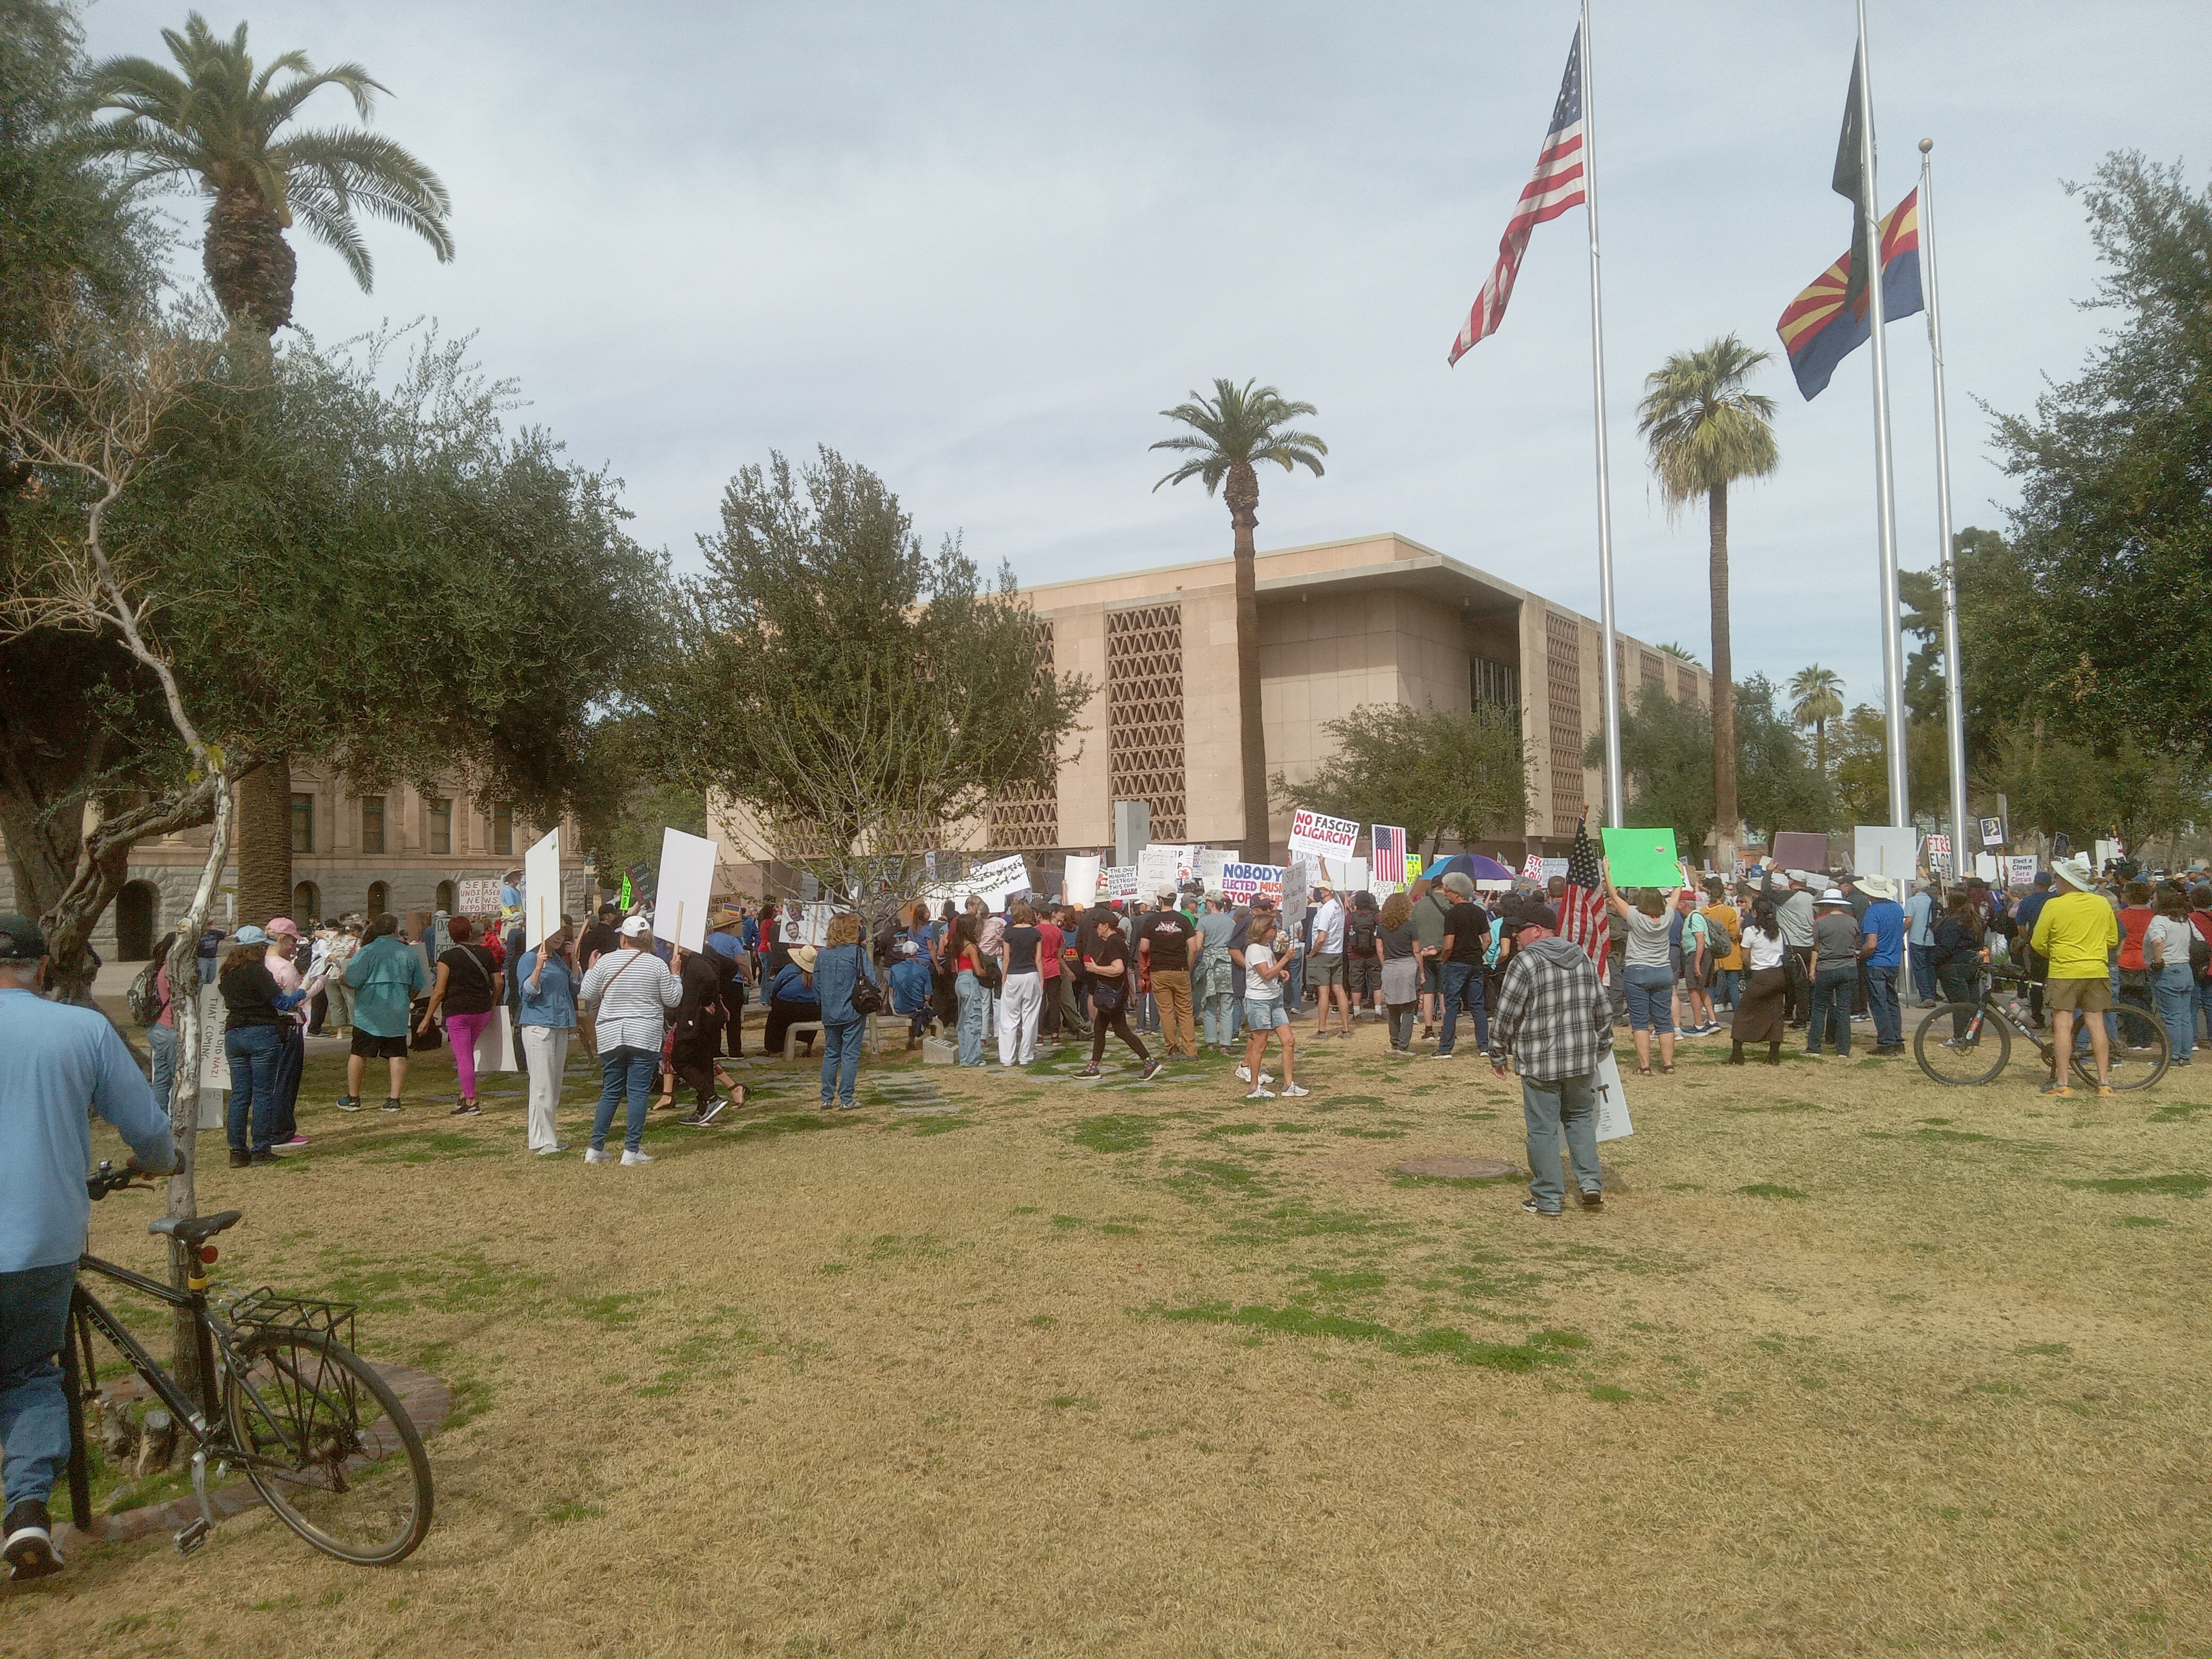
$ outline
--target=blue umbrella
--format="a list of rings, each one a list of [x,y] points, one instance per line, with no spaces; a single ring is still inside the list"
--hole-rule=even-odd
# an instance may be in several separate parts
[[[1516,873],[1501,863],[1485,855],[1464,853],[1435,860],[1425,872],[1425,878],[1432,882],[1443,875],[1455,871],[1468,875],[1472,879],[1510,882],[1515,880]]]

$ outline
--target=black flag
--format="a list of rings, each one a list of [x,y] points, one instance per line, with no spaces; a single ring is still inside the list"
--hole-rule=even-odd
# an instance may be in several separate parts
[[[1861,59],[1856,52],[1832,179],[1832,190],[1853,202],[1854,216],[1851,251],[1844,306],[1846,313],[1856,315],[1863,312],[1868,274],[1874,267],[1869,228],[1875,218],[1863,166],[1863,84]]]

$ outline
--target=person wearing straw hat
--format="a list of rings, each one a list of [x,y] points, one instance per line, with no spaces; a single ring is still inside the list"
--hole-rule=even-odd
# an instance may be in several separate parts
[[[1811,994],[1805,1053],[1817,1056],[1831,1028],[1834,1051],[1838,1057],[1849,1059],[1851,1047],[1851,1004],[1859,974],[1862,937],[1849,897],[1838,886],[1831,886],[1816,900]]]
[[[2111,966],[2120,947],[2120,928],[2112,906],[2096,890],[2094,876],[2087,860],[2078,855],[2056,860],[2053,872],[2060,890],[2041,908],[2029,947],[2049,963],[2045,1000],[2053,1018],[2053,1074],[2040,1093],[2070,1098],[2068,1070],[2071,1059],[2075,1015],[2105,1015],[2112,1007]],[[2110,1096],[2112,1022],[2100,1017],[2086,1020],[2100,1097]]]
[[[1857,885],[1871,902],[1858,917],[1863,934],[1861,951],[1869,1010],[1875,1027],[1877,1058],[1904,1054],[1898,981],[1903,968],[1906,920],[1903,906],[1897,902],[1895,884],[1887,876],[1869,874],[1857,878]]]

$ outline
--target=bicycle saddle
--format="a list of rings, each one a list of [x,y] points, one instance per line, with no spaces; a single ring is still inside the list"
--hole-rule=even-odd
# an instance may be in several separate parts
[[[149,1224],[149,1233],[172,1237],[189,1245],[197,1246],[212,1236],[231,1227],[242,1219],[242,1212],[230,1211],[211,1215],[185,1218],[162,1217]]]

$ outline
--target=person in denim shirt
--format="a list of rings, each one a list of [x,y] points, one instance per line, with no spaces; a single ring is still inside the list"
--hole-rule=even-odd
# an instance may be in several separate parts
[[[817,952],[814,977],[824,1037],[821,1078],[821,1109],[854,1109],[861,1042],[867,1020],[854,1006],[854,993],[863,974],[873,983],[875,976],[862,943],[860,917],[846,912],[831,919],[827,944]]]
[[[537,948],[526,950],[519,958],[514,978],[520,999],[519,1017],[522,1047],[528,1059],[526,1073],[528,1092],[528,1147],[532,1152],[546,1157],[567,1149],[557,1139],[556,1115],[569,1044],[577,1023],[575,1000],[578,979],[568,955],[570,923],[565,915],[561,927]]]

